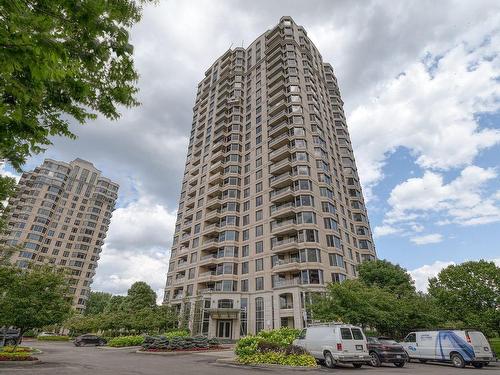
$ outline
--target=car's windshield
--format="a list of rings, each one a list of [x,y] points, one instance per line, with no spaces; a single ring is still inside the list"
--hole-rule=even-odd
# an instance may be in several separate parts
[[[379,343],[379,340],[377,338],[373,337],[367,337],[367,341],[368,343],[377,344]]]

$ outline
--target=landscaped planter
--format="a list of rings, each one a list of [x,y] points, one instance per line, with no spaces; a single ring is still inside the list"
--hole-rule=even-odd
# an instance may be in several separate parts
[[[13,347],[0,348],[0,363],[24,363],[28,364],[33,363],[38,363],[39,361],[37,357],[33,356],[33,354],[38,353],[42,353],[39,350],[27,347],[19,347],[15,348],[15,352]]]

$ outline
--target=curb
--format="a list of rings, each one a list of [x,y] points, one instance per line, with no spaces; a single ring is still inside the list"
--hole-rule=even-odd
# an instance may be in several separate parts
[[[0,367],[6,366],[7,367],[27,367],[36,365],[41,363],[43,362],[39,359],[32,361],[0,361]]]
[[[231,358],[222,358],[216,360],[216,363],[235,366],[249,368],[255,368],[259,369],[260,368],[281,369],[285,370],[304,371],[309,371],[316,370],[322,366],[308,367],[296,366],[286,366],[274,364],[242,364]]]
[[[223,352],[232,351],[232,349],[223,349],[221,350],[209,350],[187,351],[181,351],[151,352],[139,350],[135,351],[135,353],[140,354],[152,355],[156,355],[171,356],[189,354],[218,353]]]

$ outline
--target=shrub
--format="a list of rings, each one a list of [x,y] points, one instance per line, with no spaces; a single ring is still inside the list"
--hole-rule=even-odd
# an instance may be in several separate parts
[[[299,346],[294,345],[290,345],[285,348],[285,354],[290,355],[299,355],[310,354],[304,348]]]
[[[144,336],[120,336],[122,337],[117,337],[113,338],[108,342],[108,346],[113,347],[118,347],[137,346],[142,345],[144,341]]]
[[[71,338],[68,336],[39,336],[38,335],[37,340],[42,341],[67,341]]]
[[[171,331],[164,334],[163,336],[164,336],[169,339],[176,337],[188,337],[190,336],[190,332],[186,330],[174,330],[176,331]]]
[[[32,348],[23,346],[16,346],[18,347],[12,346],[5,346],[1,348],[0,349],[0,354],[5,353],[27,353],[32,352]]]
[[[239,357],[249,356],[257,353],[259,341],[261,341],[261,338],[257,336],[248,336],[241,338],[237,343],[237,344],[235,348],[235,354]]]
[[[257,336],[271,343],[277,344],[281,347],[286,347],[287,345],[291,345],[294,340],[299,336],[300,330],[285,327],[279,329],[268,331],[261,331]]]
[[[285,366],[306,367],[316,367],[316,362],[315,358],[308,354],[294,354],[288,355],[283,352],[267,352],[265,353],[259,353],[253,354],[248,356],[238,357],[237,362],[244,364],[273,364]]]
[[[277,352],[281,351],[282,347],[279,345],[275,343],[267,341],[262,341],[264,340],[257,342],[257,351],[262,352],[260,353],[271,352]]]
[[[493,338],[489,340],[492,349],[496,354],[498,356],[500,356],[500,338]]]
[[[220,345],[219,341],[216,339],[211,339],[201,336],[192,337],[188,336],[184,337],[176,336],[169,338],[165,336],[146,336],[142,345],[143,349],[148,350],[186,350],[207,349],[211,347],[216,347]]]

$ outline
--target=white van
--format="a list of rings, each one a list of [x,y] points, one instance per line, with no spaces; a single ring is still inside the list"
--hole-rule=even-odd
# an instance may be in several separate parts
[[[484,364],[494,360],[493,354],[490,346],[485,336],[481,332],[472,330],[438,330],[434,331],[428,331],[412,332],[407,335],[402,344],[406,351],[410,360],[417,359],[422,362],[431,361],[450,362],[456,367],[463,368],[465,365],[470,364],[477,368],[482,368]]]
[[[367,349],[367,343],[366,338],[361,328],[347,324],[339,323],[331,323],[327,324],[318,324],[312,325],[301,331],[299,338],[294,341],[294,345],[300,346],[305,349],[318,360],[325,362],[326,366],[332,368],[339,364],[351,364],[357,368],[370,363],[370,356]]]

